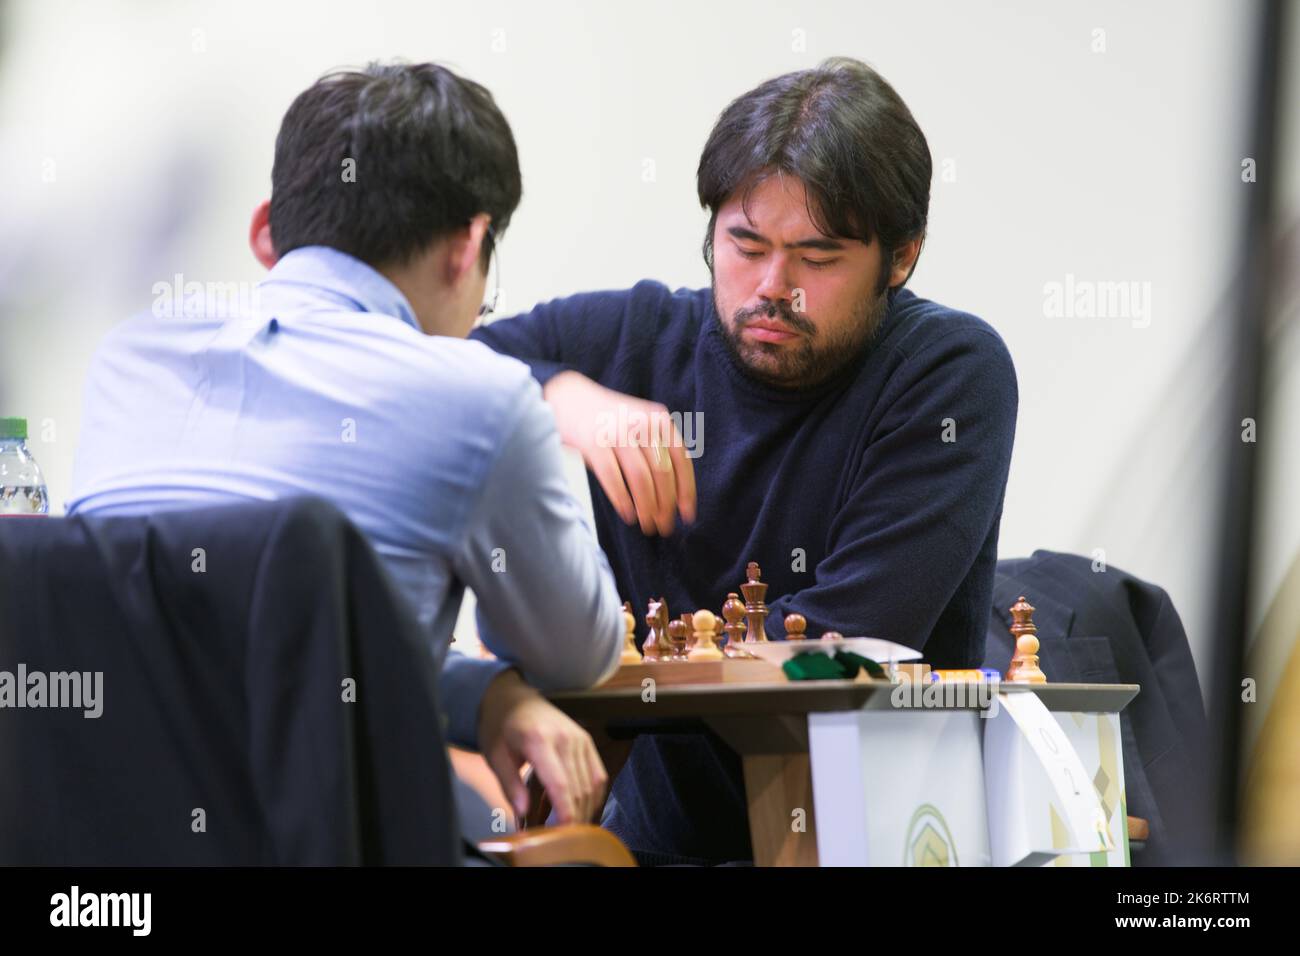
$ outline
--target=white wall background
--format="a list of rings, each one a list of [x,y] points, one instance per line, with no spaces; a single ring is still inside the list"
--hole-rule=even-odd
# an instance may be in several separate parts
[[[1225,297],[1239,210],[1250,20],[1247,5],[1203,0],[1147,2],[743,2],[231,3],[26,1],[6,7],[0,61],[0,414],[26,415],[56,504],[66,498],[78,429],[81,380],[90,354],[105,328],[152,301],[151,286],[178,273],[202,281],[255,281],[260,273],[244,242],[249,211],[268,192],[274,135],[290,99],[328,68],[396,57],[444,62],[492,88],[518,137],[526,194],[502,250],[504,289],[512,312],[551,296],[656,277],[674,286],[708,281],[698,250],[706,218],[694,199],[694,172],[707,131],[726,102],[767,77],[841,54],[868,60],[898,88],[928,136],[936,167],[929,240],[911,285],[919,294],[982,315],[1003,334],[1017,363],[1022,407],[1001,535],[1004,557],[1044,548],[1090,553],[1167,587],[1188,626],[1196,655],[1204,662],[1214,526],[1210,500],[1220,457],[1207,439],[1223,384]],[[1071,274],[1080,280],[1150,282],[1151,320],[1046,318],[1043,286]],[[1295,539],[1274,550],[1294,556]]]

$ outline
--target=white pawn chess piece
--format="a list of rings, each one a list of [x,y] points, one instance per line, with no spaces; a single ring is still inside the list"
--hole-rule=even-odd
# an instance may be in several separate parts
[[[717,617],[707,609],[701,609],[696,611],[692,618],[694,637],[694,644],[687,656],[688,660],[693,662],[722,660],[724,655],[714,642]]]
[[[625,602],[623,612],[623,618],[625,629],[625,641],[620,663],[622,665],[642,663],[642,656],[636,645],[635,636],[635,618],[631,610],[630,602]]]

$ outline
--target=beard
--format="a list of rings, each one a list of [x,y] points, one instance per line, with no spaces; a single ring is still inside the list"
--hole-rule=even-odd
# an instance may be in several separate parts
[[[751,378],[766,385],[793,390],[807,389],[825,383],[859,360],[872,342],[888,311],[889,305],[887,292],[857,304],[849,321],[830,331],[810,320],[806,313],[795,313],[788,302],[780,301],[749,309],[736,309],[729,320],[723,319],[715,281],[713,285],[714,316],[726,347],[739,367]],[[800,336],[797,340],[784,343],[753,342],[745,339],[742,333],[747,324],[759,318],[779,320]]]

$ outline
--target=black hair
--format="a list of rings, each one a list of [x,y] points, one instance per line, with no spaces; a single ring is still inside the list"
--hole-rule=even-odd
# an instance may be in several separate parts
[[[520,201],[522,186],[515,142],[509,126],[487,89],[436,64],[371,64],[363,70],[329,72],[295,99],[285,115],[276,140],[270,212],[271,237],[277,256],[308,244],[333,247],[376,267],[405,264],[437,239],[464,226],[477,214],[487,213],[498,241]]]
[[[849,58],[831,58],[814,69],[793,72],[771,79],[733,101],[719,117],[702,152],[697,174],[698,200],[711,214],[703,249],[706,264],[713,269],[713,235],[719,208],[740,188],[745,199],[757,183],[777,172],[793,175],[803,183],[809,198],[809,217],[825,235],[869,242],[879,236],[883,265],[877,295],[887,288],[893,256],[904,243],[925,236],[933,164],[926,139],[903,100],[881,76],[865,64]]]

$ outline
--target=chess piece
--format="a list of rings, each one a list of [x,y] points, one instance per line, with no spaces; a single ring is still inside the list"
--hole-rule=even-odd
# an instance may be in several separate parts
[[[659,608],[658,617],[659,651],[659,658],[662,662],[674,659],[675,655],[675,649],[673,645],[670,630],[670,624],[671,616],[665,599],[662,595],[658,600]]]
[[[655,612],[655,602],[651,600],[645,619],[648,629],[648,634],[643,646],[643,661],[648,662],[658,661],[657,634],[656,629],[657,616]]]
[[[749,625],[744,639],[746,643],[767,642],[764,624],[769,612],[763,600],[768,588],[767,584],[761,582],[761,569],[757,563],[752,561],[747,564],[747,582],[740,587],[745,599],[745,614]]]
[[[784,624],[787,640],[803,640],[807,639],[805,632],[806,630],[806,619],[803,615],[796,613],[790,613],[784,619]]]
[[[700,661],[714,661],[723,659],[723,654],[714,643],[714,636],[716,632],[717,617],[710,611],[706,609],[700,609],[693,616],[693,630],[694,636],[691,648],[688,652],[688,660],[695,662]]]
[[[642,662],[642,656],[637,648],[635,636],[635,618],[632,612],[630,601],[623,604],[623,617],[625,628],[625,641],[622,655],[619,664],[638,664]]]
[[[672,648],[667,631],[668,613],[664,598],[650,599],[645,620],[649,630],[643,649],[645,661],[666,661],[672,659]]]
[[[681,619],[676,619],[669,622],[668,631],[671,647],[670,658],[664,659],[679,660],[685,660],[689,632],[688,627]]]
[[[745,615],[745,607],[735,592],[730,592],[722,609],[722,615],[725,620],[724,629],[726,636],[726,643],[723,649],[727,657],[749,657],[740,647],[747,626],[742,622]]]
[[[820,639],[824,641],[835,641],[844,640],[844,635],[840,632],[831,630],[824,632]]]
[[[688,656],[690,650],[694,647],[695,643],[693,614],[688,612],[681,615],[681,620],[686,627],[687,641],[685,650]]]
[[[1035,610],[1022,595],[1010,609],[1013,621],[1009,630],[1015,641],[1015,652],[1005,677],[1007,683],[1047,683],[1047,678],[1039,667],[1038,651],[1040,647],[1040,643],[1036,636],[1037,630],[1032,621],[1032,614]]]

